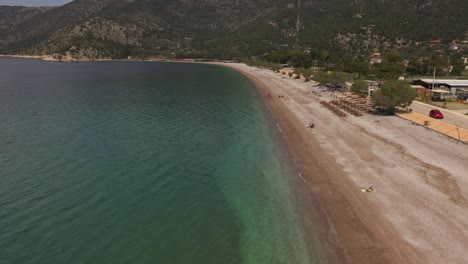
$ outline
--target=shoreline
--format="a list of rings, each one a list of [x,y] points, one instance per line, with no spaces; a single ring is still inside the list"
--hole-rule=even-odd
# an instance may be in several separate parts
[[[355,262],[362,263],[403,263],[403,259],[391,257],[387,259],[386,254],[374,253],[360,258],[349,252],[351,248],[360,248],[377,252],[382,248],[373,241],[370,246],[367,241],[362,245],[356,245],[354,240],[345,241],[342,237],[358,237],[370,231],[359,222],[354,222],[353,225],[360,225],[361,228],[339,232],[352,222],[340,223],[342,219],[326,208],[334,207],[339,203],[345,203],[344,199],[339,202],[328,195],[337,187],[333,181],[336,176],[334,171],[337,167],[327,169],[322,166],[323,163],[330,165],[330,158],[323,154],[322,159],[304,159],[304,156],[313,157],[324,150],[320,148],[318,143],[308,139],[308,135],[302,131],[306,126],[299,123],[292,114],[288,111],[277,97],[272,98],[267,95],[270,91],[265,84],[261,82],[250,73],[239,69],[234,69],[243,75],[255,86],[273,119],[278,127],[279,133],[287,150],[286,154],[289,158],[296,175],[299,180],[298,184],[309,182],[308,187],[296,186],[294,192],[300,187],[303,197],[298,196],[303,207],[311,208],[314,220],[313,226],[321,243],[322,251],[327,262],[336,263],[351,263]],[[358,216],[353,212],[346,216],[354,219]],[[346,210],[348,206],[339,206],[339,211]]]
[[[303,184],[306,180],[302,177],[301,169],[298,165],[296,159],[290,150],[291,146],[287,140],[287,136],[283,131],[283,127],[279,125],[285,120],[280,118],[272,111],[276,111],[277,107],[271,99],[267,96],[268,92],[263,86],[250,77],[244,72],[237,69],[234,69],[242,75],[247,81],[251,83],[259,97],[262,104],[264,104],[265,112],[268,117],[271,127],[274,129],[273,134],[279,140],[278,145],[283,157],[288,165],[288,169],[291,182],[292,191],[299,210],[302,216],[306,218],[300,221],[304,228],[308,228],[306,236],[306,241],[320,247],[308,252],[311,259],[319,258],[323,261],[318,263],[348,263],[349,260],[343,251],[335,249],[336,245],[330,245],[327,241],[323,241],[323,237],[336,236],[335,233],[329,234],[328,230],[329,224],[327,221],[323,221],[322,217],[326,217],[321,211],[320,205],[314,196],[311,196],[307,188]],[[223,64],[220,66],[230,67]],[[220,65],[218,64],[209,63],[213,65]],[[316,239],[320,241],[318,245]]]
[[[161,63],[162,62],[185,63],[233,63],[228,61],[213,59],[152,59],[146,58],[142,59],[138,58],[116,59],[109,59],[111,58],[103,59],[104,58],[98,59],[77,59],[72,57],[66,56],[57,59],[54,55],[13,55],[9,54],[7,55],[3,54],[2,56],[0,53],[0,58],[9,58],[26,59],[30,59],[39,60],[45,62],[61,62],[65,63],[78,62],[157,62]]]
[[[463,263],[467,256],[468,239],[465,232],[460,232],[460,228],[468,226],[468,179],[463,177],[468,169],[466,145],[448,141],[446,137],[413,125],[406,120],[396,117],[381,117],[371,116],[339,118],[319,104],[320,99],[310,94],[311,85],[271,71],[235,64],[213,63],[231,68],[239,72],[251,81],[261,95],[268,110],[279,127],[281,135],[292,159],[297,175],[298,190],[301,204],[312,211],[318,217],[317,229],[326,259],[333,263]],[[360,189],[374,184],[377,190],[373,193],[362,193]],[[308,122],[316,123],[315,129],[306,129]],[[277,95],[285,96],[279,99]]]
[[[62,59],[57,59],[52,55],[0,55],[0,58],[9,58],[24,59],[28,59],[39,60],[45,62],[61,62],[65,63],[76,62],[110,62],[114,61],[119,62],[124,62],[128,61],[135,62],[156,62],[156,61],[141,59],[87,59],[75,59],[70,57],[66,57]]]

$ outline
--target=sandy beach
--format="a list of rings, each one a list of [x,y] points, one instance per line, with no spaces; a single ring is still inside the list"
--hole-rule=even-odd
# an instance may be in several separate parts
[[[304,190],[304,203],[317,211],[323,223],[320,227],[324,250],[335,263],[466,263],[468,257],[468,146],[442,135],[395,116],[386,117],[369,115],[359,117],[349,116],[345,118],[338,117],[318,102],[324,98],[310,94],[314,85],[277,73],[240,64],[221,64],[237,70],[251,80],[263,96],[287,145],[297,170],[297,175]],[[360,189],[373,185],[377,191],[363,194]],[[309,123],[315,123],[313,130],[306,127]]]

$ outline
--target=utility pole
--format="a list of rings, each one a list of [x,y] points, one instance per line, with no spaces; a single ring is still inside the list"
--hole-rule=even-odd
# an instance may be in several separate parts
[[[436,66],[434,66],[433,77],[432,89],[434,89],[435,83],[435,78],[436,70]]]
[[[371,84],[369,81],[368,86],[368,97],[369,99],[371,95],[370,91],[371,92],[370,88],[370,84]]]

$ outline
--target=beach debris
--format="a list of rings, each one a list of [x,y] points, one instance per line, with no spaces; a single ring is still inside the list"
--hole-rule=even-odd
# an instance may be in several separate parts
[[[372,187],[374,186],[371,186],[367,188],[361,188],[361,192],[364,192],[362,193],[367,192],[375,192],[376,190]]]
[[[279,123],[276,123],[276,126],[280,133],[281,132],[282,134],[282,129],[280,127]]]
[[[315,124],[311,123],[306,127],[310,129],[311,129],[315,127]]]
[[[300,172],[298,172],[298,175],[303,182],[306,183],[308,182],[305,180]]]

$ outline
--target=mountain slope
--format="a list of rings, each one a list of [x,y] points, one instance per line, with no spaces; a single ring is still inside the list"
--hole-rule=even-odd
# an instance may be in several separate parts
[[[42,7],[34,8],[23,7],[13,6],[0,6],[0,30],[4,30],[15,27],[21,24],[25,23],[33,18],[33,17],[51,9],[51,8]]]
[[[259,54],[281,48],[290,49],[300,47],[304,48],[309,47],[327,49],[331,45],[362,53],[368,52],[373,49],[385,49],[397,42],[405,44],[435,38],[449,39],[462,37],[468,29],[468,19],[464,13],[468,8],[468,1],[464,0],[314,0],[310,1],[268,0],[239,0],[235,1],[219,0],[77,0],[64,6],[33,12],[34,15],[16,16],[0,19],[0,53],[29,53],[33,54],[70,53],[75,57],[94,58],[104,57],[113,58],[125,57],[129,55],[142,56],[179,53],[184,56],[213,57],[228,57]],[[4,11],[5,7],[0,7],[0,15]]]
[[[0,37],[0,45],[9,43],[13,42],[17,40],[16,35],[17,29],[20,25],[28,23],[31,20],[45,12],[52,9],[43,7],[35,8],[22,7],[14,6],[0,6],[0,32],[10,32],[10,34],[6,34]]]

